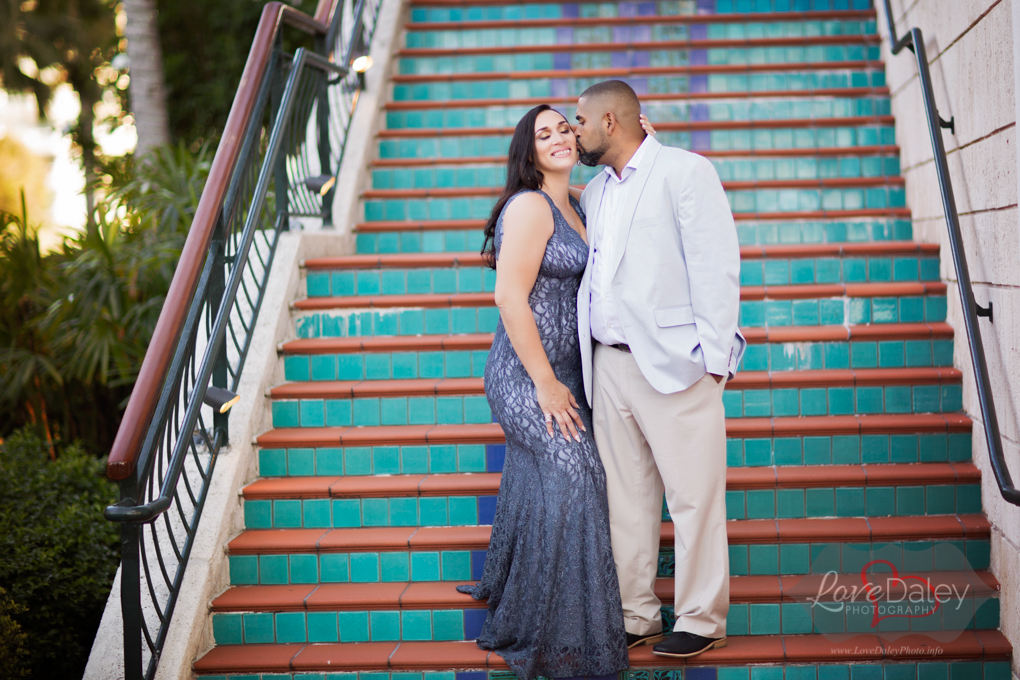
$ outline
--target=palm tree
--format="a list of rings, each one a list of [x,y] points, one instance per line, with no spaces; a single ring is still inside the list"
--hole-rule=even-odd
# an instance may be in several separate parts
[[[132,113],[134,117],[138,138],[135,154],[136,158],[144,157],[152,148],[169,143],[169,128],[167,102],[161,46],[157,23],[157,12],[154,0],[124,0],[123,7],[127,17],[125,32],[127,40],[127,52],[130,62],[130,82],[129,89]]]

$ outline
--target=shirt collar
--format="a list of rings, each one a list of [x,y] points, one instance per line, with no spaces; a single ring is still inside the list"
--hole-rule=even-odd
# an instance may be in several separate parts
[[[613,180],[622,181],[628,177],[631,173],[626,171],[629,169],[632,171],[637,169],[641,160],[645,154],[650,145],[650,141],[653,139],[652,135],[647,135],[643,141],[625,166],[621,178],[618,179],[614,170],[611,166],[607,165],[603,169]]]

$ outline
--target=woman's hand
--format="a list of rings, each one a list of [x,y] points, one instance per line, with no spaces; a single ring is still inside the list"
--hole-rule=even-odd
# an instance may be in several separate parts
[[[639,114],[639,120],[641,125],[643,129],[646,133],[654,136],[656,133],[656,131],[645,114],[641,113],[643,114]]]
[[[545,417],[545,422],[549,436],[554,436],[553,421],[557,422],[561,433],[565,439],[573,438],[576,442],[581,440],[577,430],[586,431],[584,425],[577,411],[578,404],[570,390],[562,383],[554,379],[547,383],[536,385],[537,401]]]

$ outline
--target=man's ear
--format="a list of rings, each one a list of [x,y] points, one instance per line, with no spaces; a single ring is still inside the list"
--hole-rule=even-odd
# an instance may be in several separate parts
[[[619,123],[614,113],[608,110],[604,115],[603,120],[604,128],[607,135],[612,135],[618,127]]]

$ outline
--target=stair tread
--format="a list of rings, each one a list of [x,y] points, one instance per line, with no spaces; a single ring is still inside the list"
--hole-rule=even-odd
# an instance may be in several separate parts
[[[213,600],[212,609],[217,612],[262,611],[292,611],[390,609],[486,608],[487,602],[456,591],[456,586],[475,582],[435,582],[349,583],[294,585],[235,586],[229,589]],[[835,586],[861,588],[861,575],[856,573],[845,573],[826,581],[827,575],[735,576],[730,577],[730,602],[737,603],[805,602],[808,597],[824,593],[822,601],[832,601]],[[911,572],[910,577],[928,581],[932,587],[944,585],[966,593],[966,597],[998,597],[1000,584],[989,571],[935,571],[931,572]],[[675,580],[671,578],[658,578],[655,584],[655,594],[665,603],[673,601]],[[857,601],[864,602],[867,595],[860,591]],[[880,597],[885,600],[891,593],[885,589]],[[892,596],[899,597],[902,591],[892,591]]]
[[[823,386],[828,387],[846,386],[956,384],[962,380],[962,371],[949,367],[912,367],[908,368],[847,369],[827,369],[788,371],[741,371],[725,385],[727,389],[762,389]],[[391,379],[348,381],[312,381],[290,382],[270,388],[270,396],[275,399],[346,398],[463,395],[484,395],[484,378],[479,378]]]
[[[864,298],[933,295],[946,294],[947,285],[940,281],[912,281],[906,282],[811,284],[762,286],[741,286],[740,297],[741,301],[756,300],[783,300],[840,297]],[[426,293],[422,294],[394,294],[308,297],[293,302],[294,308],[301,310],[316,310],[350,308],[368,308],[421,307],[431,308],[469,306],[495,306],[495,293]]]
[[[275,672],[367,670],[423,670],[456,668],[507,669],[499,655],[479,649],[474,641],[458,642],[385,642],[216,646],[195,662],[194,669],[197,673],[250,672]],[[849,636],[837,645],[826,635],[731,636],[727,647],[710,651],[692,660],[691,665],[733,665],[742,664],[882,661],[903,662],[932,659],[932,637],[920,634],[861,634]],[[998,630],[961,631],[952,641],[939,642],[939,660],[1008,660],[1013,650],[1008,639]],[[630,650],[631,667],[678,667],[686,665],[682,660],[654,656],[649,645]]]
[[[532,106],[545,103],[552,105],[561,104],[576,105],[577,97],[548,96],[542,97],[451,99],[429,99],[389,101],[384,106],[384,110],[419,110],[448,108],[454,102],[458,108],[470,108],[496,106]],[[798,99],[820,97],[841,97],[850,98],[870,96],[889,97],[890,91],[886,85],[837,88],[820,88],[808,90],[763,90],[755,92],[755,97],[763,99]],[[881,146],[829,147],[821,149],[766,149],[757,151],[752,155],[771,156],[798,155],[852,155],[882,153],[899,153],[899,147],[895,145]],[[638,99],[643,102],[689,100],[734,99],[734,92],[724,91],[720,92],[677,92],[644,94],[638,93]],[[404,161],[408,163],[445,164],[466,161],[442,157],[425,159],[374,159],[370,164],[374,166],[384,166]],[[698,154],[711,157],[717,155],[751,155],[751,151],[731,150],[699,150]],[[507,157],[489,157],[487,162],[505,163]]]
[[[917,323],[880,324],[867,325],[750,327],[740,329],[749,344],[759,344],[770,342],[815,342],[861,340],[915,340],[939,338],[952,339],[955,330],[946,322],[921,322]],[[370,336],[309,338],[292,340],[281,345],[283,354],[312,354],[387,351],[473,350],[489,349],[494,334],[465,334],[459,335]]]
[[[800,519],[730,520],[727,524],[730,543],[741,544],[848,542],[987,538],[990,534],[990,524],[983,515],[936,515],[895,517]],[[466,526],[462,527],[381,527],[325,529],[276,529],[246,530],[228,543],[230,554],[258,554],[300,552],[348,552],[390,550],[459,549],[487,549],[491,526]],[[662,521],[661,545],[673,545],[674,535],[672,522]]]
[[[245,500],[274,499],[402,497],[460,495],[493,495],[498,493],[501,474],[485,473],[386,475],[382,476],[348,476],[282,477],[262,478],[244,487],[243,492]],[[756,489],[919,485],[973,483],[980,482],[981,471],[972,463],[927,463],[757,467],[740,467],[727,469],[727,490]]]
[[[275,448],[309,446],[346,446],[430,444],[504,443],[502,428],[496,423],[485,424],[312,427],[278,428],[267,431],[256,438],[257,444],[264,448]],[[972,422],[964,413],[942,413],[938,414],[876,414],[872,415],[733,418],[726,421],[727,435],[732,437],[810,435],[892,434],[926,432],[970,432]]]
[[[884,242],[801,244],[740,246],[741,260],[754,259],[800,257],[826,257],[880,255],[884,256],[913,254],[937,256],[941,247],[938,243],[921,243],[913,241],[888,241]],[[301,264],[308,269],[353,269],[485,266],[485,261],[481,253],[467,252],[448,252],[442,253],[372,254],[314,258],[307,259]]]

